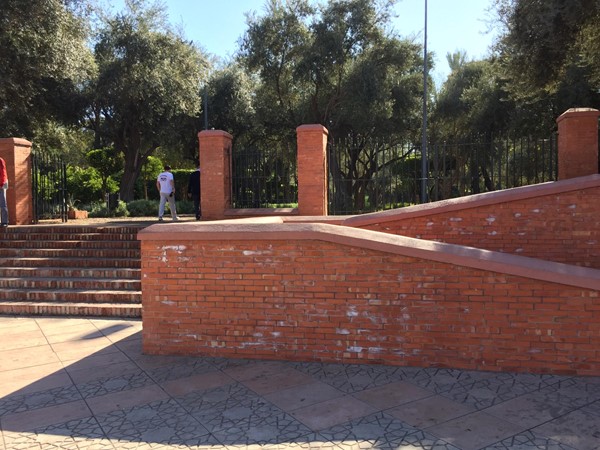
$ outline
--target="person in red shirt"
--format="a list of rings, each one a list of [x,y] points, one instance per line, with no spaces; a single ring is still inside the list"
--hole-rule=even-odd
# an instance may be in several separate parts
[[[8,178],[7,174],[6,165],[4,159],[0,158],[0,211],[1,227],[7,227],[9,220],[7,203],[6,196],[6,192],[8,188]]]

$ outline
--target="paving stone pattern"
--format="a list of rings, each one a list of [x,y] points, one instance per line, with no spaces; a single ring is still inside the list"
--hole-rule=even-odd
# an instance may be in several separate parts
[[[415,449],[440,450],[509,449],[600,450],[600,378],[468,371],[451,369],[240,360],[142,355],[141,350],[141,320],[28,317],[0,317],[0,450],[41,449],[270,449],[385,450]]]

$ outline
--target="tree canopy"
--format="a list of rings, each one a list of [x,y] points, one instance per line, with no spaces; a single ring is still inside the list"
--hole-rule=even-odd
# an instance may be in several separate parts
[[[600,70],[600,33],[598,25],[600,21],[600,3],[596,0],[496,0],[496,9],[502,32],[496,46],[503,73],[507,78],[507,88],[516,101],[526,107],[542,101],[546,105],[545,109],[554,117],[572,107],[600,107],[600,92],[598,85]]]
[[[93,72],[94,65],[92,55],[87,43],[87,16],[80,14],[79,2],[60,0],[8,0],[3,2],[0,11],[0,113],[0,135],[32,138],[39,127],[49,120],[65,123],[77,123],[85,105],[81,95],[81,88]]]
[[[206,75],[208,63],[198,49],[170,30],[163,28],[164,11],[155,6],[149,7],[141,0],[127,2],[127,10],[106,22],[101,29],[94,51],[98,67],[98,75],[92,84],[89,123],[97,135],[96,144],[113,146],[124,155],[124,170],[120,185],[121,200],[128,201],[133,199],[135,182],[146,159],[160,147],[168,147],[174,151],[183,140],[177,141],[181,136],[175,132],[179,123],[197,115],[201,104],[200,85]]]
[[[4,0],[0,12],[0,134],[25,137],[67,156],[74,164],[89,165],[88,151],[109,147],[122,157],[120,192],[122,200],[133,200],[135,181],[151,154],[174,166],[190,164],[198,150],[196,135],[203,125],[202,107],[207,102],[209,127],[230,131],[236,144],[274,148],[295,139],[294,130],[300,124],[317,123],[328,128],[330,139],[346,138],[352,141],[346,166],[332,167],[351,180],[368,179],[378,168],[377,155],[396,143],[409,144],[413,152],[419,149],[422,123],[423,59],[421,44],[403,37],[391,25],[395,0],[266,0],[263,15],[250,15],[236,58],[220,64],[216,71],[206,54],[169,27],[164,7],[149,0],[125,0],[126,8],[117,14],[90,15],[92,0]],[[557,116],[570,107],[600,107],[600,2],[596,0],[493,0],[498,38],[487,59],[471,60],[462,52],[446,55],[451,73],[441,86],[430,86],[430,139],[442,139],[469,135],[490,136],[506,132],[526,134],[551,132]],[[374,137],[389,143],[374,150],[366,145]]]
[[[331,1],[324,6],[314,8],[305,0],[286,2],[271,0],[264,17],[251,17],[241,46],[241,61],[245,68],[260,79],[256,104],[257,114],[270,129],[293,130],[301,123],[320,123],[327,127],[332,135],[388,133],[418,128],[418,108],[422,94],[422,86],[420,46],[408,40],[403,40],[387,32],[394,1],[355,0]]]

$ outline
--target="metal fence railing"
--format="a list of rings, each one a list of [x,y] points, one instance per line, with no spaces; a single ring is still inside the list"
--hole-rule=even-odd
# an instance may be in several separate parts
[[[67,210],[67,206],[66,163],[60,158],[56,156],[42,152],[32,152],[32,187],[33,209],[33,219],[36,224],[41,220],[46,219],[60,219],[64,222],[68,221]]]
[[[232,208],[270,208],[296,206],[298,199],[297,174],[297,155],[296,145],[291,143],[277,145],[267,149],[257,148],[234,148],[232,152]]]
[[[391,144],[377,139],[359,140],[355,139],[333,140],[328,143],[328,162],[330,171],[329,188],[329,214],[355,214],[395,208],[428,201],[433,201],[555,180],[557,176],[557,139],[554,135],[546,139],[521,138],[517,139],[502,138],[486,141],[477,140],[435,143],[429,145],[427,150],[427,173],[422,175],[420,146]],[[428,198],[421,200],[420,187],[425,177]]]
[[[427,174],[422,173],[420,145],[396,144],[380,139],[332,139],[328,142],[329,192],[329,214],[354,214],[391,209],[424,202],[434,201],[549,181],[557,180],[557,135],[547,138],[542,139],[524,138],[498,138],[491,140],[476,139],[428,144],[427,153]],[[232,152],[232,208],[270,208],[296,205],[298,196],[296,144],[290,143],[274,145],[268,148],[234,148]],[[421,187],[425,178],[427,199],[420,199]]]

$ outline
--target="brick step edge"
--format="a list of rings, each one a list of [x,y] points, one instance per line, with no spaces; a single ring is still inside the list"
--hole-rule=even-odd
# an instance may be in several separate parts
[[[129,291],[141,292],[141,280],[132,279],[104,278],[106,279],[75,277],[37,277],[0,277],[0,288],[14,290],[45,290],[49,289],[60,290],[72,289]]]
[[[0,266],[0,278],[74,278],[109,279],[107,280],[117,279],[139,281],[141,280],[141,269],[137,268],[86,268],[64,267],[60,266],[56,267],[16,267]]]
[[[50,240],[2,240],[0,243],[0,249],[8,249],[17,247],[21,249],[109,249],[119,249],[140,250],[140,241],[122,240],[114,240],[108,241],[104,240],[92,241],[87,241],[83,240],[79,241],[75,240],[70,241],[64,240],[48,241]]]
[[[141,304],[142,295],[141,291],[92,290],[86,289],[14,289],[15,288],[7,289],[0,290],[0,301],[28,302],[72,303],[77,303],[81,302],[85,303],[94,304],[110,303],[117,304]]]
[[[141,251],[134,249],[120,249],[116,248],[108,249],[90,249],[76,248],[64,249],[56,248],[52,249],[48,248],[0,248],[0,258],[12,259],[19,258],[58,258],[62,259],[75,258],[91,258],[106,259],[110,258],[121,259],[140,259],[141,255]]]
[[[52,316],[83,316],[106,317],[117,317],[138,318],[142,317],[142,306],[134,304],[123,304],[101,303],[96,304],[88,303],[67,303],[41,302],[20,302],[0,301],[0,315],[29,315]]]
[[[133,260],[129,258],[39,258],[0,258],[0,267],[62,267],[66,265],[73,267],[78,267],[86,269],[93,269],[97,268],[101,269],[112,268],[118,269],[123,268],[141,268],[141,260]]]

